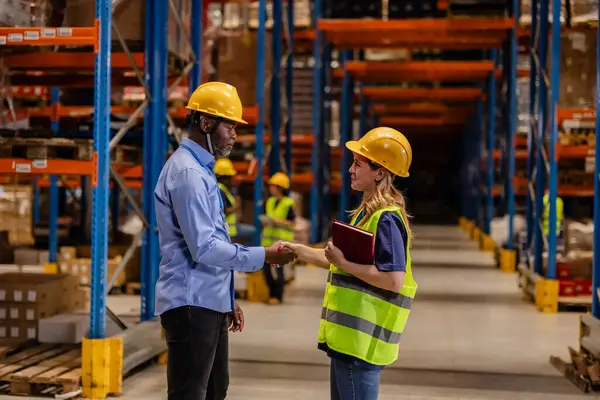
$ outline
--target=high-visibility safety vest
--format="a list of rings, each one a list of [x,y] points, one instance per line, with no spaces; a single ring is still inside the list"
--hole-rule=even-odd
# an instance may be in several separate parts
[[[406,271],[404,285],[401,290],[397,293],[375,287],[342,270],[331,264],[323,303],[318,342],[337,352],[352,356],[374,365],[384,366],[392,364],[398,357],[399,343],[410,313],[412,302],[418,287],[412,276],[410,250],[410,237],[408,237],[406,248]],[[398,206],[389,206],[374,212],[362,228],[376,235],[378,223],[382,213],[388,211],[395,212],[407,226]],[[356,225],[356,217],[350,224]]]
[[[226,221],[229,225],[229,229],[230,237],[234,237],[237,236],[237,217],[236,212],[226,215]],[[225,185],[221,183],[218,183],[218,187],[224,192],[231,206],[231,207],[235,207],[236,203],[236,199]]]
[[[279,240],[292,241],[294,238],[294,226],[267,226],[263,228],[262,235],[261,246],[265,247],[270,245]],[[270,197],[266,203],[266,215],[270,217],[282,220],[286,220],[290,208],[294,206],[294,200],[289,197],[284,197],[278,202],[276,197]]]
[[[549,214],[550,210],[549,199],[549,194],[545,194],[543,198],[543,206],[544,206],[542,218],[543,218],[543,232],[546,237],[549,233]],[[559,235],[561,226],[564,216],[563,212],[564,208],[564,204],[562,199],[557,196],[556,201],[556,235]]]

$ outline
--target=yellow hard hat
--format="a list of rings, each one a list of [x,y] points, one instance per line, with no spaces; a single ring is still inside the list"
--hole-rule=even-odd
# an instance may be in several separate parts
[[[364,157],[385,168],[392,173],[401,177],[409,177],[409,170],[412,160],[412,150],[409,142],[405,136],[397,130],[387,127],[377,127],[366,133],[362,138],[357,141],[350,141],[346,143],[346,147],[351,151]]]
[[[278,186],[284,189],[289,189],[290,185],[290,180],[288,176],[285,173],[281,172],[277,172],[269,179],[268,183],[274,185]]]
[[[209,82],[201,85],[197,88],[190,97],[186,108],[195,111],[243,124],[248,124],[242,118],[242,114],[243,110],[241,101],[237,92],[236,88],[231,85],[221,82]]]
[[[214,172],[216,175],[225,176],[235,176],[237,173],[230,159],[226,158],[219,158],[216,162],[214,168]]]

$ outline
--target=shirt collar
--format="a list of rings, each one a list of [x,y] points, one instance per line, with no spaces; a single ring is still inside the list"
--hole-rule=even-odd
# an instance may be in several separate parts
[[[183,138],[180,144],[184,144],[191,149],[194,153],[200,160],[202,164],[212,170],[214,166],[215,162],[215,158],[205,149],[199,144],[192,140],[188,138]]]

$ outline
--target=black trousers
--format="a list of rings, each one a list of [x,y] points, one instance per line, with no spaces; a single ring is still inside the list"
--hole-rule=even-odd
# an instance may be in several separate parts
[[[168,400],[221,400],[226,398],[229,381],[228,364],[228,329],[227,314],[214,311],[199,307],[186,306],[170,310],[161,315],[161,325],[165,331],[168,350],[167,377],[168,385]]]
[[[265,263],[263,269],[265,276],[266,282],[269,288],[270,294],[270,298],[275,298],[283,302],[283,297],[285,284],[283,266],[277,268],[273,267],[269,264]],[[273,270],[275,270],[275,278],[273,275]]]

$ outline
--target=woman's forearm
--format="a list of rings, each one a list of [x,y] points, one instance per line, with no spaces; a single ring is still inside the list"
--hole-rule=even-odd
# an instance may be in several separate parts
[[[400,291],[404,284],[405,273],[399,271],[385,272],[379,271],[375,265],[362,265],[347,261],[339,268],[355,276],[365,282],[373,286],[396,293]]]
[[[313,248],[303,245],[299,245],[294,249],[299,259],[305,261],[306,263],[314,265],[320,268],[329,269],[329,262],[325,256],[324,249]]]

